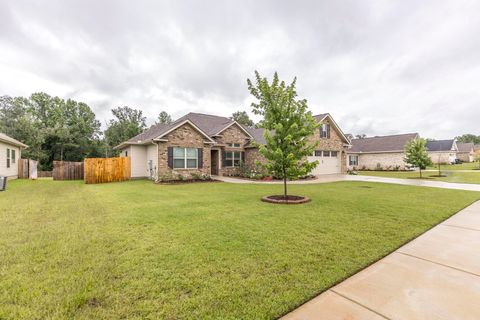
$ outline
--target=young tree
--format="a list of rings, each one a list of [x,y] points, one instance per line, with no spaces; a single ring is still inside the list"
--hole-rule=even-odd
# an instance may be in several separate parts
[[[479,166],[478,170],[479,169],[480,171],[480,152],[477,152],[474,157],[474,161],[478,162]]]
[[[308,138],[314,134],[319,125],[308,109],[306,100],[297,99],[296,84],[296,77],[290,85],[286,85],[284,81],[280,81],[276,71],[271,84],[266,78],[262,78],[259,73],[255,70],[255,84],[247,78],[249,92],[259,101],[252,103],[253,114],[264,116],[259,125],[264,129],[265,145],[259,146],[259,152],[267,159],[266,168],[270,174],[283,179],[284,191],[284,199],[288,201],[287,179],[297,178],[306,175],[317,166],[318,162],[307,162],[306,157],[312,155],[316,144],[310,142]]]
[[[161,111],[158,116],[156,124],[168,124],[172,123],[172,117],[165,111]]]
[[[425,139],[417,138],[419,139],[414,139],[408,142],[405,147],[405,162],[409,164],[413,165],[419,168],[420,172],[420,178],[422,178],[422,170],[428,166],[433,164],[427,152],[426,143],[427,143]]]
[[[231,119],[242,125],[244,125],[248,127],[254,127],[255,124],[254,123],[249,117],[246,111],[238,111],[233,113]]]

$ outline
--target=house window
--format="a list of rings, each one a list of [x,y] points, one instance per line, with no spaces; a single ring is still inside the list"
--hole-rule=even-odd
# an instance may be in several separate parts
[[[330,125],[326,123],[325,123],[320,126],[320,138],[330,138]]]
[[[349,166],[358,166],[358,155],[350,155],[349,158]]]
[[[11,150],[11,163],[16,163],[16,154],[15,150]]]
[[[240,152],[234,151],[236,152],[230,151],[232,152],[225,152],[225,166],[228,167],[236,167],[240,166],[241,158],[242,153]]]
[[[10,155],[10,150],[8,147],[6,150],[6,162],[7,160],[6,167],[9,168],[10,168],[10,160],[11,162]]]
[[[338,153],[337,151],[332,151],[330,152],[331,156],[332,157],[337,157]]]
[[[330,157],[331,153],[330,155],[330,151],[323,151],[323,156],[326,157]]]
[[[321,155],[322,157],[322,151],[320,150],[315,150],[314,156],[320,157]]]
[[[241,147],[240,143],[228,143],[227,146],[230,147],[235,148],[239,148]]]
[[[184,148],[175,147],[173,150],[173,169],[194,169],[198,168],[198,148]]]

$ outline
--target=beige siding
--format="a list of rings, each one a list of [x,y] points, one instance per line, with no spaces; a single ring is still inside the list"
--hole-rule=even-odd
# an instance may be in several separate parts
[[[10,179],[16,179],[18,176],[18,160],[21,156],[20,148],[0,141],[0,176],[6,176]],[[10,168],[7,168],[7,148],[15,151],[15,163],[11,158],[10,164]],[[11,154],[12,151],[10,151],[10,156]]]
[[[147,177],[148,174],[147,169],[147,146],[141,145],[130,145],[131,169],[131,177],[136,178]]]
[[[147,146],[147,151],[146,160],[147,170],[150,170],[149,169],[149,162],[152,161],[152,168],[153,172],[152,173],[153,177],[156,177],[158,162],[158,148],[157,144],[151,144]],[[149,176],[149,172],[147,171],[147,176]]]
[[[458,152],[457,154],[457,158],[464,162],[473,162],[474,158],[474,153],[472,152]]]
[[[456,158],[456,153],[455,151],[452,151],[448,152],[428,152],[428,154],[434,164],[443,163],[448,163],[453,162]]]
[[[349,166],[349,157],[347,156],[346,163],[349,169],[364,169],[373,170],[377,169],[378,164],[384,170],[393,170],[397,168],[401,170],[405,169],[406,164],[404,161],[404,153],[397,152],[399,153],[386,153],[358,154],[358,166]]]

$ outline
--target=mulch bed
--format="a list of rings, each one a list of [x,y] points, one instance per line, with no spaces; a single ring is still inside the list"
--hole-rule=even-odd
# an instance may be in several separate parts
[[[289,195],[286,197],[282,195],[272,195],[270,196],[265,196],[261,198],[261,201],[266,202],[277,204],[300,204],[310,202],[311,200],[310,198],[302,196],[297,196]]]
[[[156,184],[169,185],[183,184],[196,183],[206,183],[221,182],[221,181],[213,179],[208,180],[192,179],[186,179],[184,180],[171,180],[156,182]]]

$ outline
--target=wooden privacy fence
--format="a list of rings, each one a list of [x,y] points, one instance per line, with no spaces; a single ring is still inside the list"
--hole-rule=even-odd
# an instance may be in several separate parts
[[[129,157],[119,157],[115,158],[86,158],[84,162],[85,164],[85,183],[90,184],[103,183],[124,181],[130,179],[131,175],[131,165]]]
[[[80,180],[84,179],[84,162],[57,161],[53,161],[53,171],[52,175],[54,180]]]
[[[23,179],[27,179],[31,178],[32,179],[36,179],[37,177],[37,169],[38,161],[30,159],[24,159],[20,158],[22,159],[18,159],[18,178]]]

